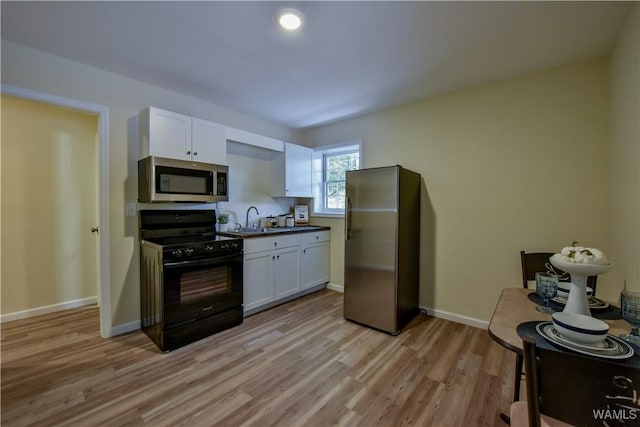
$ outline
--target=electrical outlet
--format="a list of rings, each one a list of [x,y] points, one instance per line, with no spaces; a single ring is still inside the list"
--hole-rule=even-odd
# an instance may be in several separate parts
[[[126,203],[126,216],[133,217],[131,216],[136,216],[137,212],[137,204],[135,203]]]

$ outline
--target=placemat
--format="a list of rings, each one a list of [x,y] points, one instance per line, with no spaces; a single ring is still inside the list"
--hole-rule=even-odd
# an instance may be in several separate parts
[[[607,308],[595,310],[591,310],[591,315],[596,318],[603,320],[617,320],[622,319],[620,308],[610,304]],[[543,305],[543,300],[537,293],[533,292],[528,294],[528,299],[537,305]],[[564,306],[553,301],[550,301],[550,307],[555,311],[562,311],[564,308]]]
[[[549,342],[536,331],[536,326],[540,323],[544,323],[539,321],[532,321],[530,322],[521,323],[517,328],[518,335],[522,337],[525,336],[533,338],[536,342],[536,346],[564,353],[576,354],[562,347],[556,346]],[[584,356],[596,358],[599,360],[605,360],[608,362],[632,366],[636,368],[640,369],[640,346],[629,343],[629,345],[634,349],[634,355],[627,359],[618,360],[610,359],[602,359],[595,356],[586,355]]]

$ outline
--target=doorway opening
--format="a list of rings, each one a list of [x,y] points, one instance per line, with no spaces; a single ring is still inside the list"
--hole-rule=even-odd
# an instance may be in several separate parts
[[[2,212],[0,217],[2,224],[2,321],[6,321],[97,302],[100,314],[100,332],[103,337],[111,336],[111,302],[109,281],[108,160],[108,108],[101,106],[2,85]]]

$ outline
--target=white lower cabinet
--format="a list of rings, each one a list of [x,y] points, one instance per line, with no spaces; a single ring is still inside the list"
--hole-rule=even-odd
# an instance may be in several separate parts
[[[272,252],[268,252],[262,252],[251,254],[245,254],[244,259],[244,270],[243,274],[244,285],[243,292],[244,312],[248,311],[260,306],[275,301],[275,293],[273,284],[274,280],[274,264]]]
[[[328,282],[329,276],[329,231],[323,231],[318,233],[299,233],[269,237],[248,238],[244,240],[244,312],[250,314],[260,311],[261,307],[267,308],[283,300],[294,298],[299,293],[314,286]]]
[[[330,252],[329,247],[330,234],[329,231],[318,231],[320,232],[306,233],[301,236],[302,253],[301,256],[301,289],[306,289],[329,281],[329,256]]]
[[[276,300],[292,295],[300,290],[300,247],[297,246],[278,251],[276,253],[274,277],[275,281],[275,292]]]
[[[329,280],[329,245],[327,241],[326,243],[308,247],[304,249],[301,257],[302,273],[302,280],[301,289],[306,289],[315,285],[328,282]]]

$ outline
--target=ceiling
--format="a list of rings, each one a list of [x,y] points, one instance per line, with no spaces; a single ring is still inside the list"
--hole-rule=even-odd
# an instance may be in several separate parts
[[[223,107],[267,119],[294,129],[302,129],[525,73],[571,63],[605,54],[610,51],[631,4],[622,2],[252,2],[14,2],[2,0],[1,5],[1,34],[3,39],[201,99]],[[293,34],[276,29],[274,15],[282,7],[295,7],[304,14],[304,28]]]

